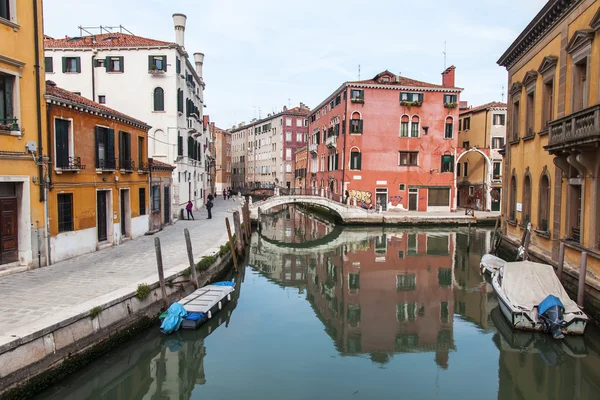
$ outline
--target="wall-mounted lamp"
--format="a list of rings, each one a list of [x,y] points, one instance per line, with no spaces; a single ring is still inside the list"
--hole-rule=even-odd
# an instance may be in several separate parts
[[[107,177],[103,177],[102,180],[104,182],[106,182],[107,179],[105,178]]]
[[[426,136],[429,128],[428,126],[423,126],[424,133]]]

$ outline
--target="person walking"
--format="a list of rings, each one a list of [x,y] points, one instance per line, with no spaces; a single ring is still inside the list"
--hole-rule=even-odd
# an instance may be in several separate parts
[[[211,211],[213,207],[213,203],[212,199],[209,198],[206,204],[206,206],[208,214],[208,219],[212,219],[212,211]]]
[[[229,188],[227,193],[228,197],[228,199],[230,199],[232,195],[232,190],[233,189]]]
[[[188,201],[187,205],[186,206],[188,220],[189,220],[191,216],[191,219],[194,220],[194,217],[192,212],[193,208],[193,205],[191,201]]]
[[[224,188],[222,193],[223,195],[223,199],[226,200],[227,200],[227,190],[225,189]]]
[[[348,190],[346,190],[345,193],[344,204],[348,204],[349,194]]]

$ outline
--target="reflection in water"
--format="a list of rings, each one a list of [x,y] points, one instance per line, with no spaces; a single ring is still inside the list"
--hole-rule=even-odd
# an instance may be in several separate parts
[[[398,398],[421,399],[600,399],[600,361],[598,357],[598,332],[591,326],[583,337],[556,342],[547,335],[514,332],[498,312],[496,296],[479,272],[479,258],[490,246],[490,231],[478,229],[472,236],[468,253],[466,229],[415,230],[396,228],[335,227],[325,220],[314,218],[300,209],[285,207],[265,215],[260,232],[253,235],[244,290],[243,300],[233,302],[199,331],[183,331],[165,338],[154,329],[110,353],[40,397],[48,399],[117,399],[288,398],[377,399]],[[211,335],[219,326],[226,325],[232,325]],[[245,277],[242,269],[238,282]]]

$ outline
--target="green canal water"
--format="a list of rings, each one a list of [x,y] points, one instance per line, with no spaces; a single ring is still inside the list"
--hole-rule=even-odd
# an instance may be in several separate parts
[[[259,233],[254,233],[246,268],[233,278],[238,282],[235,300],[198,331],[182,331],[166,337],[158,333],[158,326],[114,350],[39,395],[37,399],[433,399],[600,399],[600,334],[591,326],[583,338],[569,338],[558,343],[546,335],[513,332],[500,314],[494,292],[478,271],[479,260],[490,244],[490,230],[476,229],[469,242],[465,229],[340,228],[292,207],[274,211],[266,216]]]

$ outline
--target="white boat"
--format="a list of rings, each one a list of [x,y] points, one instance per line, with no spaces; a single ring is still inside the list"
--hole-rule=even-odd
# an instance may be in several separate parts
[[[502,267],[506,264],[506,261],[498,257],[491,254],[484,254],[480,262],[480,268],[482,273],[491,276]]]
[[[538,313],[538,305],[551,295],[559,299],[564,308],[562,318],[564,322],[559,326],[563,334],[580,335],[584,333],[588,318],[568,295],[556,275],[553,266],[525,261],[521,262],[508,262],[492,276],[492,285],[499,301],[500,310],[513,329],[548,332],[549,328],[542,317]]]

